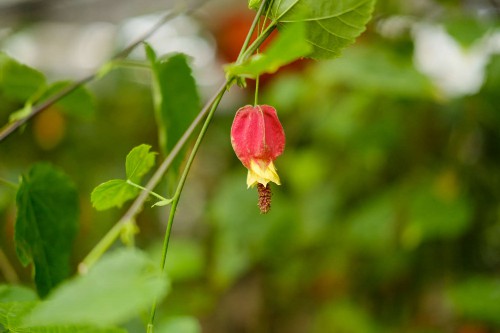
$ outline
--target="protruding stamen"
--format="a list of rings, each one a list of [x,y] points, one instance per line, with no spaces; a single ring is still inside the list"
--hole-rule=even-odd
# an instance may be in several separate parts
[[[257,184],[259,198],[258,199],[258,204],[261,214],[265,214],[268,213],[271,207],[271,200],[272,194],[271,189],[269,184],[265,186],[259,183],[260,184]]]

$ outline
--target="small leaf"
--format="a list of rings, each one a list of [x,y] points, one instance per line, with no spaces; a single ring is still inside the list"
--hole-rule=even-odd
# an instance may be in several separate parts
[[[48,164],[42,163],[33,166],[28,173],[22,177],[22,181],[17,193],[16,203],[18,209],[15,228],[15,238],[17,255],[24,266],[34,262],[35,281],[39,295],[43,297],[53,288],[68,276],[70,270],[69,261],[74,239],[78,229],[78,217],[79,211],[77,190],[67,175]]]
[[[318,59],[322,59],[333,58],[339,56],[341,49],[353,43],[355,39],[365,30],[365,26],[371,17],[374,8],[375,0],[345,0],[341,1],[323,0],[281,0],[283,1],[273,1],[270,15],[272,19],[278,21],[282,27],[286,27],[289,23],[296,22],[305,22],[307,27],[307,40],[312,44],[314,49],[310,57]]]
[[[83,86],[80,86],[54,104],[64,112],[71,115],[89,119],[95,112],[95,103],[92,95],[88,89]],[[50,85],[38,102],[41,102],[48,99],[74,83],[67,81],[59,81],[61,82],[56,82]]]
[[[75,277],[53,292],[47,300],[38,304],[28,316],[23,323],[28,326],[75,324],[90,325],[112,325],[122,323],[146,309],[156,300],[160,300],[166,293],[168,288],[167,278],[156,264],[149,260],[145,254],[135,249],[121,249],[104,256],[86,275]]]
[[[139,183],[144,175],[154,166],[155,162],[155,156],[157,154],[153,152],[149,152],[151,146],[145,144],[141,144],[130,151],[126,158],[126,172],[127,178],[131,181],[135,183]]]
[[[40,72],[30,67],[18,62],[4,53],[0,51],[0,90],[4,95],[23,101],[27,100],[41,90],[45,86],[46,82],[45,76]]]
[[[299,23],[288,25],[279,36],[264,53],[255,55],[242,64],[231,64],[225,67],[226,73],[230,76],[243,76],[253,78],[265,73],[274,73],[281,67],[298,59],[306,56],[312,51],[312,47],[305,39],[306,33],[305,24]]]
[[[145,42],[144,41],[144,46],[146,55],[148,60],[150,61],[153,66],[156,64],[157,56],[154,50],[150,45],[149,43]]]
[[[159,130],[159,140],[164,154],[168,154],[175,145],[194,119],[198,113],[200,108],[200,99],[197,90],[196,84],[189,66],[187,57],[182,54],[175,54],[165,58],[161,58],[157,59],[153,51],[150,47],[146,46],[146,52],[151,63],[153,72],[153,89],[155,108]],[[174,170],[179,166],[181,157],[174,160]]]
[[[114,207],[121,207],[125,202],[134,198],[138,195],[139,189],[134,187],[130,185],[124,180],[119,179],[115,179],[106,182],[99,185],[92,191],[91,196],[91,201],[94,207],[98,210],[105,210]]]
[[[166,200],[162,200],[157,202],[151,206],[152,208],[155,207],[159,207],[168,205],[174,200],[172,199],[168,199]]]
[[[16,121],[21,120],[28,117],[31,114],[32,110],[32,103],[29,101],[27,101],[22,109],[21,109],[10,114],[9,118],[9,122],[12,122]]]

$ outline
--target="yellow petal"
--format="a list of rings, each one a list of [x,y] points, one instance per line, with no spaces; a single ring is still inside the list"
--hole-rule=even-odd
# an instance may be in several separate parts
[[[252,159],[250,163],[250,167],[248,170],[247,180],[247,184],[248,188],[252,187],[259,183],[265,186],[270,182],[274,182],[278,185],[281,185],[280,180],[273,162],[271,162],[262,168],[261,164],[253,160]],[[262,165],[266,165],[263,162]]]

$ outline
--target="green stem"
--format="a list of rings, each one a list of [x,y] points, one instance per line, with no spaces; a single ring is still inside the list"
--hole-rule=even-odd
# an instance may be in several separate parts
[[[207,131],[213,116],[226,90],[219,91],[219,93],[213,103],[201,130],[190,154],[186,165],[184,169],[172,200],[166,231],[164,239],[162,254],[161,264],[160,266],[162,271],[164,271],[171,232],[176,211],[178,203],[188,175],[198,150]],[[155,301],[152,306],[150,318],[147,328],[148,333],[153,333],[153,324],[157,305],[157,301]]]
[[[0,179],[0,183],[2,183],[14,189],[18,189],[18,187],[19,185],[15,183],[5,179],[1,178]]]
[[[241,57],[245,51],[246,51],[249,44],[252,36],[257,26],[261,16],[266,4],[269,1],[263,0],[258,10],[254,19],[244,42],[241,48],[236,62],[241,62],[239,61],[244,60]]]
[[[274,30],[277,26],[277,21],[272,21],[252,44],[245,51],[238,59],[242,59],[239,61],[241,62],[245,60],[251,56],[269,36]]]
[[[150,194],[163,201],[168,201],[168,199],[158,194],[157,193],[146,188],[131,181],[132,180],[127,179],[127,182],[128,184],[140,189],[144,191],[146,191]]]
[[[190,154],[188,160],[181,176],[180,180],[173,198],[172,204],[168,221],[167,226],[167,233],[165,239],[163,250],[161,267],[163,271],[165,266],[166,256],[168,245],[169,238],[174,219],[177,206],[189,172],[202,141],[207,131],[214,114],[225,92],[226,91],[222,91],[218,96],[214,102],[209,112],[201,130]]]
[[[257,76],[256,80],[254,101],[254,106],[257,106],[258,104],[259,85],[259,82],[260,76]]]
[[[267,7],[266,14],[265,14],[262,26],[263,29],[266,26],[267,22],[267,21],[269,17],[270,10],[273,4],[273,0],[270,0],[269,5]],[[262,32],[261,30],[260,32]]]
[[[118,223],[116,223],[91,251],[78,266],[78,270],[80,274],[85,274],[92,265],[96,263],[99,259],[115,241],[119,236],[121,232],[126,225],[126,223],[130,223],[131,219],[127,221],[121,221]]]

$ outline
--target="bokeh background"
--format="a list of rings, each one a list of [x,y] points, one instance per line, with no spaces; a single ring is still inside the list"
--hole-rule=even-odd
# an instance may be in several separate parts
[[[181,333],[210,332],[228,333],[305,332],[365,333],[379,332],[437,333],[441,332],[484,333],[500,332],[500,33],[498,29],[500,6],[500,1],[380,0],[366,32],[336,60],[319,62],[299,61],[262,80],[260,103],[275,105],[288,137],[285,153],[276,162],[283,185],[275,186],[271,213],[259,215],[256,190],[246,190],[246,172],[232,151],[228,133],[236,109],[253,101],[252,84],[245,91],[234,86],[217,112],[188,179],[177,214],[167,264],[173,288],[159,310],[160,325]],[[81,227],[72,257],[75,267],[125,210],[94,211],[90,202],[90,191],[101,182],[124,175],[123,159],[131,148],[145,142],[159,152],[148,69],[132,67],[120,68],[87,86],[94,93],[95,113],[71,116],[54,107],[33,119],[27,127],[0,143],[0,177],[15,182],[35,161],[51,161],[71,176],[80,191]],[[44,72],[51,79],[78,79],[91,72],[153,24],[164,10],[177,5],[171,1],[4,1],[0,2],[0,47],[11,56]],[[158,53],[183,52],[189,54],[202,99],[206,101],[224,79],[222,65],[235,59],[253,17],[244,0],[210,0],[189,16],[173,19],[148,40]],[[2,274],[3,281],[30,284],[30,272],[17,262],[12,239],[15,216],[14,191],[0,184],[0,234],[3,253],[18,275]],[[169,208],[144,209],[138,219],[137,245],[158,259]],[[23,104],[0,102],[0,121],[6,122],[9,114]],[[143,325],[139,317],[125,325],[132,332],[141,332]],[[157,191],[169,195],[173,184],[164,182]],[[129,58],[141,62],[145,57],[140,49]]]

